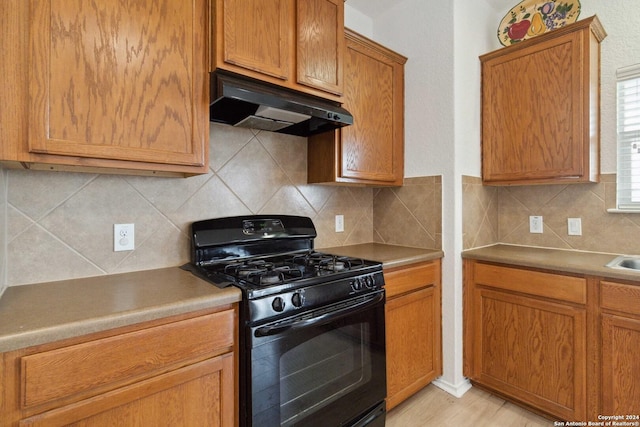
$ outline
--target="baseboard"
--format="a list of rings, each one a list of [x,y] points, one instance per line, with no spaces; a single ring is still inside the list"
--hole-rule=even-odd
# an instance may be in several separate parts
[[[466,379],[461,382],[457,384],[453,384],[443,380],[441,377],[433,381],[432,384],[446,392],[458,398],[462,397],[472,386],[470,380]]]

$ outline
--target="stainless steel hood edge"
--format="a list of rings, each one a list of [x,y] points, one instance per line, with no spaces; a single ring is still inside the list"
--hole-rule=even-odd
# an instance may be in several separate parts
[[[329,131],[345,126],[353,124],[353,116],[338,104],[295,91],[289,90],[224,71],[211,72],[210,120],[214,122],[301,136],[306,136]]]

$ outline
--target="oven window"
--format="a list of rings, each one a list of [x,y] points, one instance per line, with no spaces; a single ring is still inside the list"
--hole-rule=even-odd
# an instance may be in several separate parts
[[[252,417],[254,426],[316,426],[339,425],[356,417],[383,400],[386,394],[384,347],[384,310],[382,304],[355,316],[350,316],[325,324],[281,333],[277,338],[253,348],[252,379]]]
[[[370,335],[367,324],[356,324],[333,329],[316,336],[284,353],[280,359],[280,386],[281,426],[288,426],[311,413],[318,411],[328,404],[346,395],[359,387],[365,386],[370,381],[372,373],[371,353],[368,348],[367,339]]]

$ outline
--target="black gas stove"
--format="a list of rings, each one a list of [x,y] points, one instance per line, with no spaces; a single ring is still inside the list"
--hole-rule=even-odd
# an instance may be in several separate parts
[[[240,306],[239,332],[240,426],[277,426],[384,426],[386,383],[385,368],[384,281],[381,263],[373,261],[330,254],[314,250],[315,228],[310,218],[286,215],[254,215],[205,220],[192,223],[192,262],[185,267],[218,287],[235,286],[241,289],[243,296]]]
[[[347,297],[382,289],[384,283],[381,263],[367,260],[318,252],[313,249],[313,240],[317,234],[311,218],[285,215],[230,217],[199,221],[192,224],[192,269],[195,273],[220,287],[234,285],[242,289],[244,298],[249,301],[245,320],[251,322],[323,305]]]

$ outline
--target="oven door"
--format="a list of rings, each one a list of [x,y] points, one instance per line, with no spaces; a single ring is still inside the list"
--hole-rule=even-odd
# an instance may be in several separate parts
[[[375,293],[334,304],[323,309],[248,329],[251,338],[247,340],[249,357],[245,360],[244,395],[241,400],[243,424],[263,427],[272,426],[383,426],[385,417],[384,404],[386,388],[384,309],[384,289]]]

